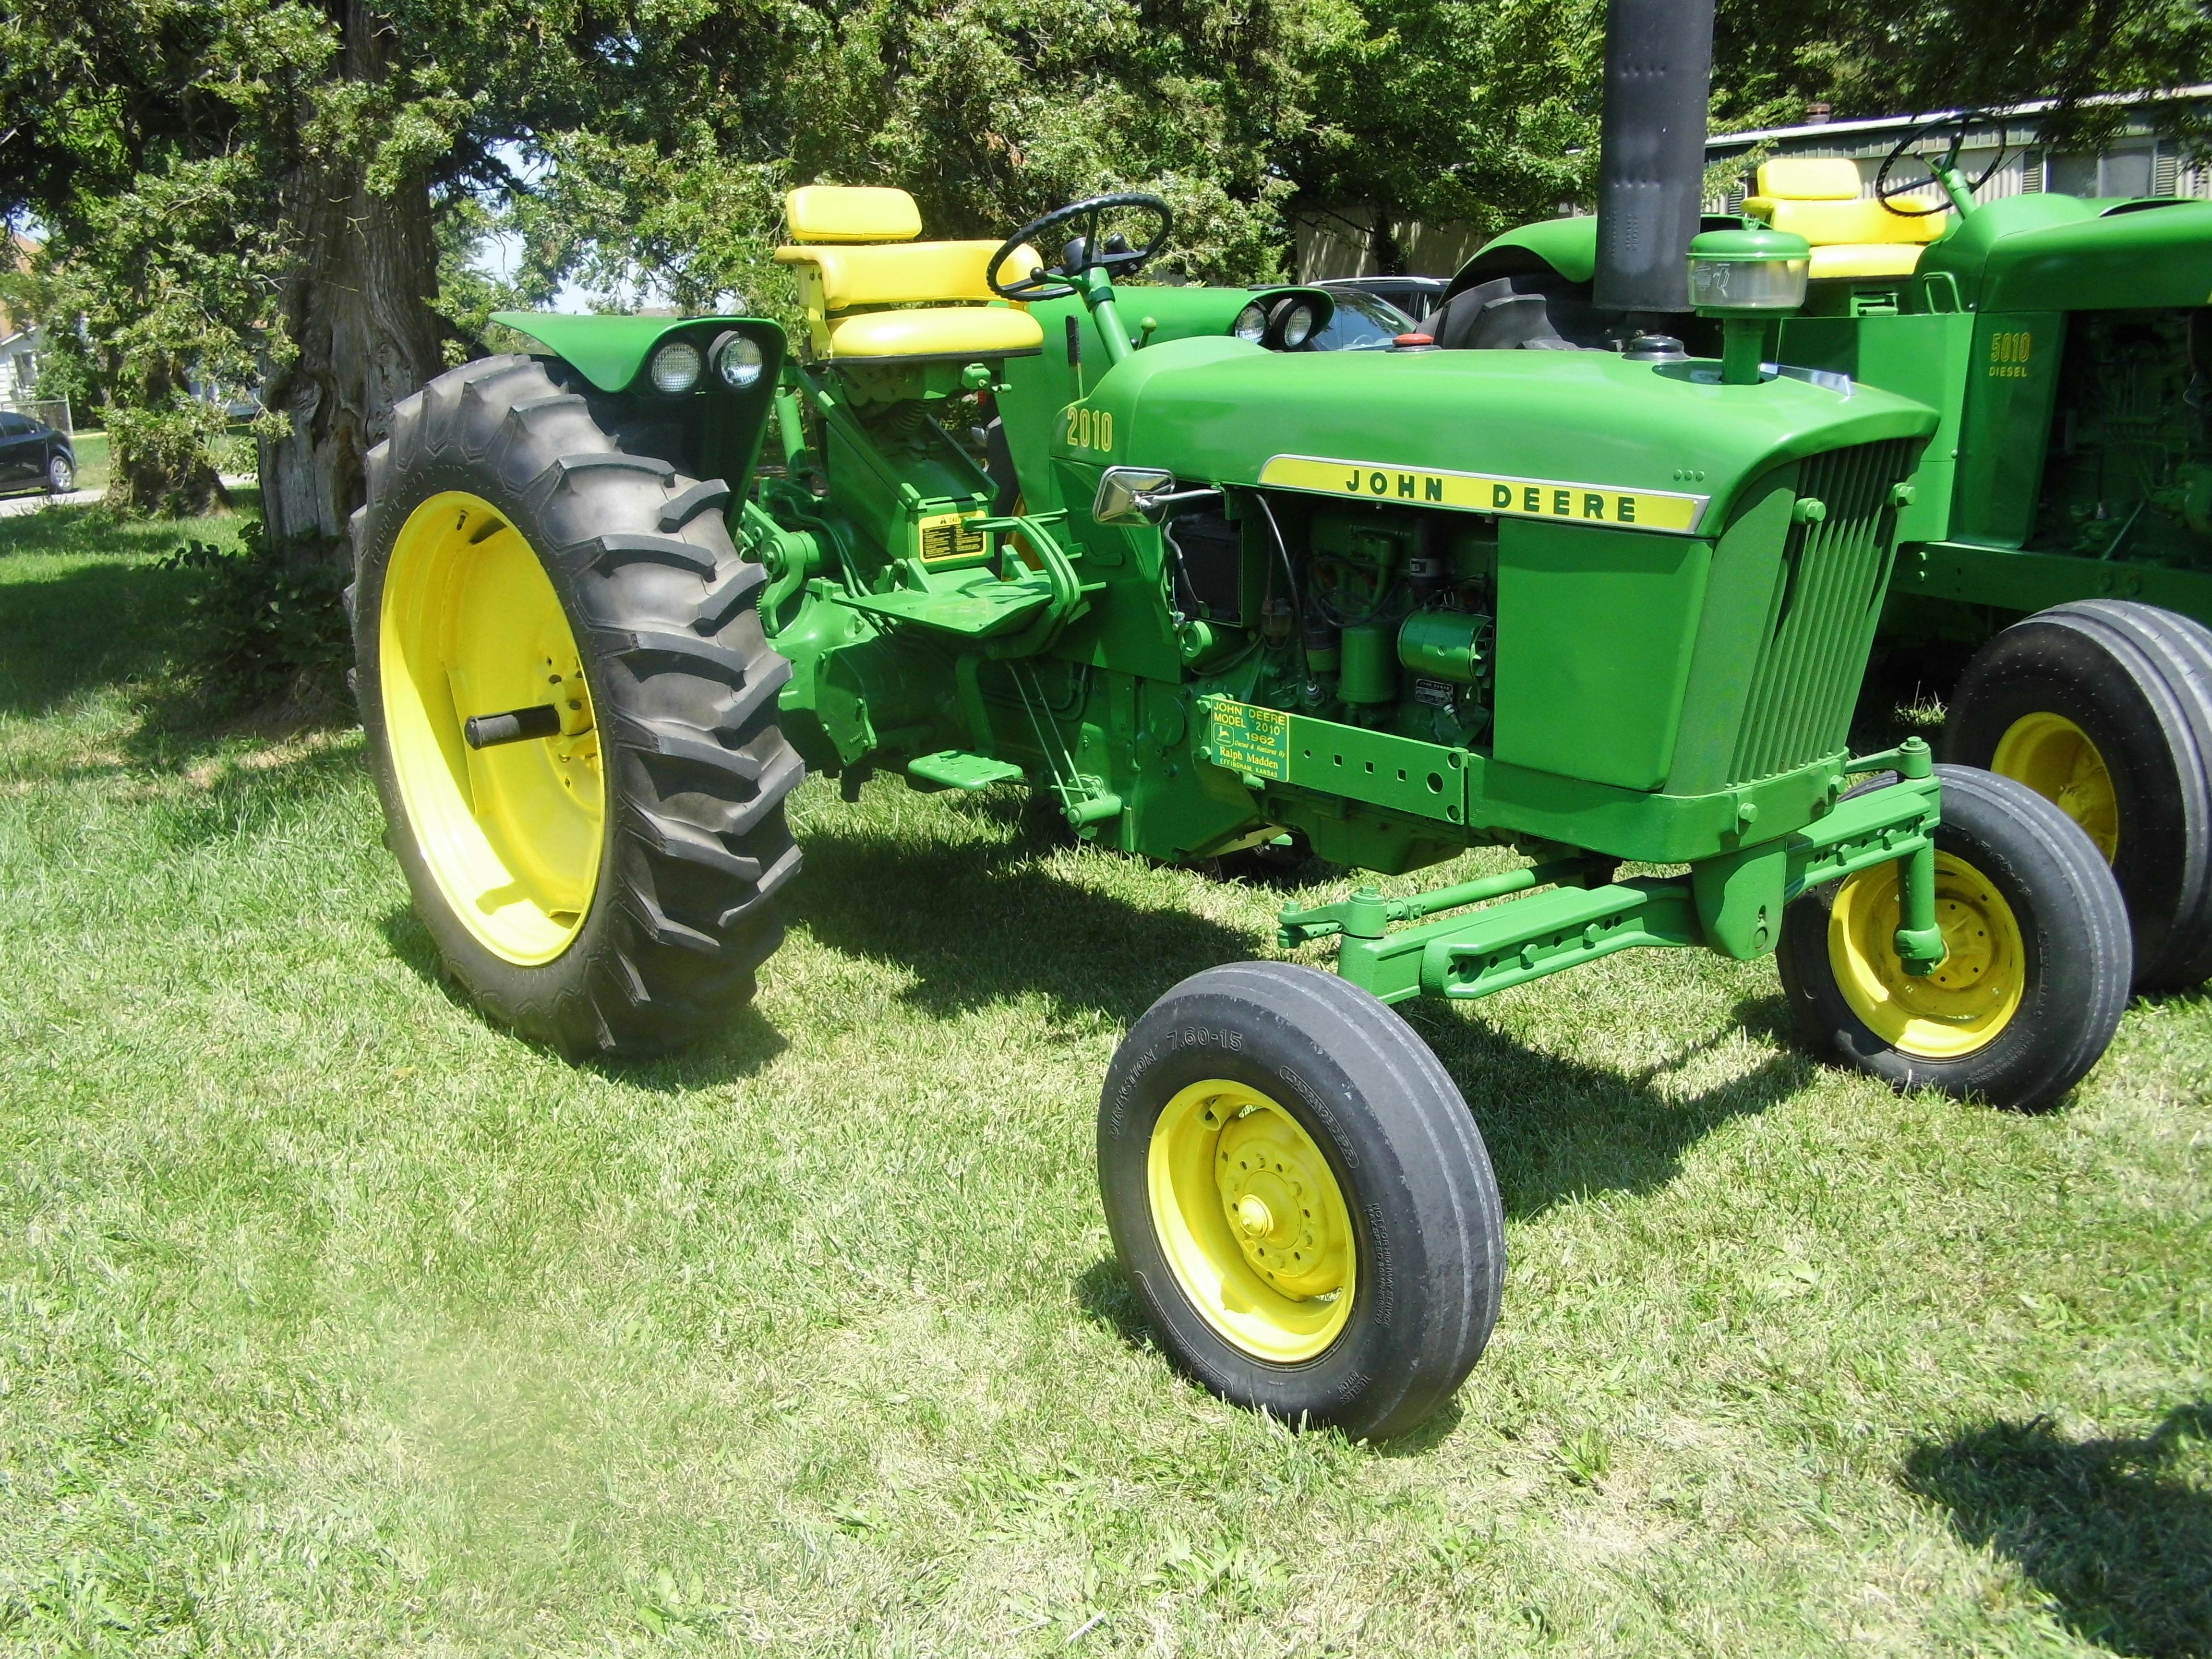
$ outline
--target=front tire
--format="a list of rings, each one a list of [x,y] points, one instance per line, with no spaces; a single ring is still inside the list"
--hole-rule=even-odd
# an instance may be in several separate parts
[[[73,464],[68,457],[58,453],[50,459],[46,470],[46,485],[49,494],[58,495],[69,494],[76,488],[76,472]]]
[[[2052,1105],[2095,1064],[2111,1042],[2128,1000],[2131,951],[2126,912],[2111,870],[2083,830],[2057,807],[2015,781],[1972,769],[1943,764],[1936,854],[1937,915],[1949,954],[1931,975],[1905,975],[1893,946],[1899,912],[1898,866],[1881,864],[1802,895],[1786,908],[1777,958],[1784,988],[1802,1036],[1813,1048],[1904,1089],[1923,1086],[2024,1112]]]
[[[774,896],[799,867],[782,806],[803,769],[775,724],[788,665],[767,647],[754,606],[765,573],[736,552],[718,510],[729,492],[678,475],[666,460],[624,453],[544,362],[507,356],[450,370],[395,408],[392,436],[368,453],[368,504],[352,520],[357,580],[347,595],[357,646],[355,682],[390,836],[421,917],[449,972],[495,1019],[570,1055],[658,1052],[696,1036],[750,1000],[755,969],[782,938]],[[558,731],[479,749],[464,735],[471,716],[552,708]]]
[[[1100,1103],[1097,1158],[1107,1219],[1125,1275],[1175,1361],[1217,1395],[1300,1425],[1334,1425],[1354,1437],[1389,1437],[1411,1430],[1444,1403],[1482,1353],[1498,1315],[1504,1265],[1502,1206],[1482,1139],[1459,1091],[1429,1048],[1383,1004],[1337,976],[1302,964],[1251,962],[1208,969],[1175,986],[1139,1019],[1117,1052]]]
[[[1952,698],[1942,738],[1945,759],[2011,775],[2067,811],[2112,863],[2134,927],[2135,984],[2142,990],[2188,989],[2212,975],[2212,630],[2175,613],[2132,601],[2091,600],[2054,607],[1999,633],[1982,647],[1963,674]]]

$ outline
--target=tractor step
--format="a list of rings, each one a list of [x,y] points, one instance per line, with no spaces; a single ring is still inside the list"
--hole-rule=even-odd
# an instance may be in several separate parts
[[[1006,581],[987,576],[973,577],[957,586],[928,590],[896,589],[880,594],[841,594],[840,601],[855,610],[968,639],[979,640],[1005,634],[1030,621],[1052,598],[1052,589],[1042,578]]]
[[[1008,763],[966,751],[949,750],[915,758],[907,764],[908,777],[939,786],[976,792],[996,783],[1022,781],[1025,775],[1021,768]]]

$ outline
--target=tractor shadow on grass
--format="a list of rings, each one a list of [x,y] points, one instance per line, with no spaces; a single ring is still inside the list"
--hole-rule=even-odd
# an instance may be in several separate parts
[[[1913,1451],[1905,1461],[1901,1479],[1907,1489],[1946,1508],[1960,1538],[2014,1562],[2071,1632],[2103,1650],[2142,1659],[2203,1659],[2212,1655],[2212,1402],[2197,1401],[2177,1407],[2141,1437],[2076,1441],[2063,1437],[2048,1419],[1986,1424]]]
[[[1127,1025],[1175,981],[1205,968],[1271,953],[1255,934],[1180,909],[1139,907],[1067,879],[1038,860],[1033,841],[949,842],[854,831],[817,825],[805,834],[806,870],[784,911],[830,949],[912,969],[919,981],[901,994],[939,1017],[1039,994],[1066,1012],[1091,1011]],[[1776,996],[1744,1003],[1702,1042],[1635,1071],[1599,1066],[1524,1046],[1485,1021],[1444,1005],[1410,1002],[1398,1011],[1438,1055],[1465,1095],[1489,1145],[1508,1215],[1525,1218],[1559,1203],[1606,1191],[1650,1192],[1673,1179],[1687,1149],[1727,1121],[1762,1111],[1812,1085],[1825,1069],[1789,1043],[1787,1011]],[[1706,1051],[1735,1040],[1747,1027],[1783,1043],[1746,1071],[1697,1093],[1666,1086],[1671,1075]]]
[[[1757,1003],[1738,1006],[1735,1018],[1663,1061],[1631,1070],[1601,1066],[1528,1047],[1486,1024],[1445,1006],[1416,1002],[1398,1010],[1438,1056],[1460,1088],[1483,1133],[1508,1217],[1525,1220],[1557,1205],[1608,1192],[1641,1194],[1672,1182],[1692,1146],[1732,1120],[1762,1113],[1815,1084],[1825,1069],[1793,1047],[1768,1053],[1746,1071],[1696,1092],[1665,1087],[1667,1079],[1701,1056],[1762,1025]]]
[[[726,1020],[710,1034],[675,1054],[649,1057],[593,1059],[584,1063],[605,1076],[637,1086],[665,1091],[687,1091],[757,1073],[788,1047],[788,1041],[754,1006],[747,1006]],[[381,919],[380,927],[394,957],[414,972],[465,1018],[514,1041],[523,1041],[494,1022],[445,969],[428,932],[408,906],[396,906]]]
[[[919,981],[902,996],[940,1018],[1037,994],[1063,1011],[1093,1011],[1127,1024],[1177,981],[1203,969],[1262,954],[1259,937],[1183,910],[1139,906],[1067,879],[1038,860],[1041,847],[1033,837],[1006,842],[915,840],[817,824],[804,834],[805,868],[782,908],[786,920],[834,951],[911,969]]]

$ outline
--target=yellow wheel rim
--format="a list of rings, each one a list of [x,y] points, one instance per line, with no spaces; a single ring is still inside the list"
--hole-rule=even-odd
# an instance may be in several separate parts
[[[2005,899],[1973,867],[1950,854],[1936,853],[1936,911],[1947,952],[1944,962],[1926,977],[1906,975],[1893,945],[1900,918],[1897,866],[1885,865],[1855,874],[1841,884],[1832,911],[1827,943],[1832,969],[1848,1006],[1879,1038],[1902,1052],[1925,1059],[1953,1059],[1977,1051],[1997,1036],[2018,1011],[2025,988],[2027,957],[2021,929]]]
[[[1321,1355],[1346,1328],[1356,1290],[1356,1255],[1351,1216],[1335,1175],[1318,1145],[1275,1100],[1241,1083],[1210,1079],[1182,1090],[1161,1113],[1149,1146],[1148,1188],[1154,1232],[1182,1290],[1218,1334],[1249,1356],[1279,1364],[1299,1364]]]
[[[2120,836],[2117,802],[2108,768],[2096,745],[2077,725],[2057,714],[2039,711],[2021,717],[2008,728],[1994,751],[1990,769],[2017,781],[2057,805],[2083,829],[2109,863],[2116,857]]]
[[[592,706],[574,635],[543,564],[527,540],[491,504],[471,494],[448,491],[422,502],[401,528],[388,565],[381,601],[380,674],[389,752],[415,843],[448,906],[486,948],[516,965],[540,965],[562,955],[580,932],[594,894],[603,853],[605,797]],[[462,735],[466,718],[550,703],[561,709],[561,735],[474,750]]]

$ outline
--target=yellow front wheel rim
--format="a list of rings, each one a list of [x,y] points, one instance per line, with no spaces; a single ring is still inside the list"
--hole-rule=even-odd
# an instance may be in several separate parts
[[[1849,876],[1838,889],[1829,921],[1828,945],[1831,967],[1846,1004],[1876,1036],[1903,1053],[1926,1059],[1954,1059],[1975,1052],[1996,1038],[2017,1012],[2024,994],[2027,959],[2022,933],[2010,907],[1990,883],[1962,859],[1942,851],[1936,854],[1936,912],[1946,949],[1945,961],[1929,975],[1906,975],[1893,944],[1899,921],[1898,870],[1892,863]]]
[[[573,629],[538,554],[503,514],[474,494],[447,491],[422,502],[399,532],[386,569],[380,610],[380,677],[388,751],[414,842],[447,907],[493,954],[518,966],[540,965],[559,957],[576,938],[592,906],[604,851],[605,791],[592,703]],[[479,750],[469,748],[462,732],[467,718],[550,703],[561,711],[560,735]]]
[[[2116,859],[2119,839],[2118,804],[2109,769],[2098,747],[2077,725],[2057,713],[2039,711],[2021,717],[2004,732],[1991,759],[1990,769],[2019,781],[2056,805],[2084,830],[2108,862]]]
[[[1252,1358],[1285,1364],[1309,1362],[1326,1351],[1345,1328],[1356,1293],[1357,1257],[1350,1210],[1329,1160],[1302,1125],[1270,1097],[1242,1083],[1214,1079],[1184,1088],[1166,1105],[1155,1126],[1147,1158],[1150,1208],[1156,1237],[1184,1295],[1219,1335]]]

